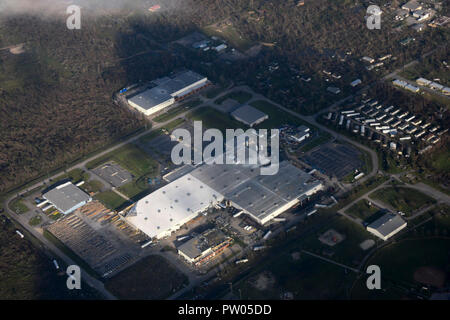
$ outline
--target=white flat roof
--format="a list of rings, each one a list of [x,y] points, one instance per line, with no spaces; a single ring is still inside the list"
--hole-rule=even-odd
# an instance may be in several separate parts
[[[177,229],[213,204],[223,199],[223,196],[190,174],[184,176],[155,191],[137,202],[133,212],[126,217],[132,224],[150,237],[162,237],[169,231]]]

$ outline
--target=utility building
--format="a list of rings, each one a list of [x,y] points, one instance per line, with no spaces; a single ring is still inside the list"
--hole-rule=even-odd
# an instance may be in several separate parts
[[[93,199],[90,196],[76,186],[70,182],[65,183],[60,185],[43,194],[43,198],[47,200],[53,205],[63,214],[68,214],[79,208],[87,203]]]
[[[248,105],[244,105],[233,112],[231,114],[235,119],[251,127],[252,127],[264,121],[269,118],[268,115],[261,111],[253,107]]]
[[[377,220],[367,226],[367,230],[378,237],[386,241],[388,239],[399,232],[408,225],[399,215],[388,213],[383,216]]]

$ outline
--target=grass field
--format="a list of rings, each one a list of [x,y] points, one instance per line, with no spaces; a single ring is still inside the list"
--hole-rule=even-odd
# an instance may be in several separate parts
[[[188,115],[189,118],[193,120],[202,121],[204,128],[217,128],[223,132],[227,129],[234,129],[238,128],[247,129],[245,125],[235,120],[229,115],[225,115],[219,111],[216,110],[210,107],[201,107]]]
[[[415,284],[414,273],[419,267],[433,267],[442,270],[448,270],[449,265],[448,254],[450,247],[450,239],[435,238],[433,239],[406,239],[382,249],[368,261],[368,265],[373,264],[379,265],[382,271],[382,277],[409,284]]]
[[[36,226],[40,224],[42,221],[42,217],[38,215],[36,215],[29,220],[29,224],[32,226]]]
[[[368,201],[363,199],[354,204],[353,206],[346,210],[346,213],[350,214],[351,216],[355,218],[359,218],[364,221],[365,220],[374,214],[379,210],[377,207],[373,206],[369,206]]]
[[[14,211],[15,213],[20,214],[24,213],[29,211],[29,208],[25,205],[21,199],[16,199],[10,202],[10,209]]]
[[[114,295],[120,299],[139,299],[137,300],[165,299],[188,283],[187,277],[172,266],[169,261],[160,256],[152,255],[145,258],[111,278],[107,280],[105,285],[107,289],[111,291]]]
[[[129,171],[134,175],[138,177],[147,174],[153,173],[158,169],[158,165],[156,161],[150,157],[142,150],[134,144],[128,144],[103,156],[93,160],[87,164],[87,168],[92,169],[108,161],[113,160]]]
[[[89,178],[89,174],[83,170],[78,168],[76,169],[74,169],[60,176],[59,176],[55,179],[56,181],[66,179],[68,179],[74,183],[77,183],[81,181],[87,181]]]
[[[94,198],[98,200],[103,203],[106,207],[112,210],[119,210],[119,209],[124,207],[129,204],[130,204],[129,201],[123,198],[114,192],[112,191],[107,191],[96,194]]]
[[[220,87],[212,87],[208,89],[202,93],[203,96],[209,99],[212,99],[216,97],[222,92],[224,91],[224,88],[219,86]]]
[[[91,192],[95,193],[99,192],[103,188],[103,184],[100,181],[96,180],[91,180],[80,187],[89,193]]]
[[[276,106],[266,101],[262,100],[251,102],[250,105],[263,112],[267,114],[269,118],[257,126],[257,128],[277,128],[284,124],[288,124],[296,126],[303,125],[312,126],[310,125],[300,119],[289,114],[281,110]]]
[[[368,239],[376,240],[376,238],[369,233],[361,226],[349,220],[342,216],[317,231],[317,233],[306,238],[303,247],[304,249],[323,256],[323,251],[325,250],[333,252],[331,259],[337,262],[339,262],[356,268],[367,252],[361,249],[360,243]],[[332,247],[326,245],[319,241],[318,237],[329,229],[333,229],[339,233],[345,236],[345,239]]]
[[[395,209],[404,213],[409,214],[425,206],[430,205],[436,202],[435,200],[424,194],[414,189],[408,188],[403,188],[389,187],[380,189],[370,194],[369,197],[374,199],[379,200],[391,206]]]
[[[147,175],[136,179],[135,179],[131,182],[120,187],[119,190],[121,192],[133,200],[136,201],[140,199],[144,196],[150,193],[152,189],[152,187],[147,183],[148,175]]]
[[[167,130],[167,132],[171,132],[177,127],[184,123],[186,121],[182,118],[178,118],[174,120],[165,125],[163,129]]]
[[[197,99],[185,103],[179,106],[172,108],[166,112],[161,114],[154,118],[152,119],[156,122],[161,123],[167,121],[184,112],[201,104],[202,102],[201,100]]]
[[[325,262],[305,254],[300,254],[300,259],[294,260],[291,253],[285,253],[275,260],[261,272],[251,277],[247,280],[241,283],[238,287],[241,291],[243,299],[259,299],[263,300],[268,299],[280,299],[283,293],[289,292],[293,294],[293,299],[344,299],[346,288],[354,281],[355,275],[352,273],[345,273],[344,268]]]
[[[242,104],[243,104],[248,101],[252,98],[252,95],[250,93],[243,91],[233,91],[220,98],[215,101],[216,104],[222,104],[225,100],[230,99],[234,100]]]

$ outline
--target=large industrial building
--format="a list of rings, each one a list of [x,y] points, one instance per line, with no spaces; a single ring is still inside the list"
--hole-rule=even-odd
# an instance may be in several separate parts
[[[137,202],[133,208],[128,213],[126,217],[129,223],[150,237],[160,239],[170,235],[174,231],[206,210],[211,206],[223,200],[223,196],[190,174],[186,174],[180,178],[155,191]]]
[[[43,194],[43,198],[49,202],[57,209],[64,214],[68,214],[79,208],[87,203],[93,199],[90,196],[74,185],[70,181],[60,185]]]
[[[241,210],[260,224],[263,225],[282,213],[305,200],[309,197],[323,188],[322,183],[311,176],[292,165],[287,161],[283,161],[280,165],[277,175],[260,175],[259,168],[253,165],[219,164],[202,164],[186,174],[138,201],[125,217],[128,221],[150,237],[159,239],[168,236],[202,212],[224,200],[228,200],[235,207]]]
[[[155,80],[152,82],[155,86],[129,98],[128,103],[133,107],[146,115],[150,115],[162,110],[178,101],[208,85],[209,83],[207,78],[192,71],[185,71],[170,77],[166,77]]]

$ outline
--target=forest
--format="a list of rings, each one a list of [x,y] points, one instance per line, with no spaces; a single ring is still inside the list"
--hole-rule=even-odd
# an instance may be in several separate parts
[[[364,18],[366,1],[346,0],[306,0],[304,6],[297,6],[297,1],[256,0],[252,1],[230,0],[171,0],[163,2],[166,9],[157,14],[148,13],[143,1],[136,1],[134,7],[102,12],[87,12],[83,17],[83,27],[76,31],[65,28],[65,15],[41,17],[30,13],[0,14],[0,193],[20,186],[51,169],[59,168],[143,126],[144,120],[129,110],[114,104],[112,98],[114,92],[131,83],[150,80],[182,67],[194,68],[215,80],[231,79],[252,85],[257,69],[275,60],[285,62],[309,73],[315,73],[330,66],[347,72],[357,68],[355,59],[339,64],[335,56],[349,51],[359,55],[380,56],[390,52],[397,55],[397,65],[416,57],[424,52],[448,42],[449,34],[447,30],[435,29],[427,31],[420,37],[407,30],[400,32],[394,31],[386,21],[387,27],[374,33],[366,28]],[[228,65],[219,63],[206,66],[188,53],[170,51],[170,42],[212,24],[226,20],[235,28],[240,36],[254,43],[275,43],[273,48],[265,49],[254,59]],[[284,100],[284,95],[273,89],[268,94],[295,109],[301,109],[301,94],[308,94],[307,89],[292,88],[289,99]],[[399,44],[400,40],[413,34],[418,40],[407,48]],[[327,96],[315,93],[311,97],[322,105],[327,103]],[[12,53],[7,47],[23,43],[23,53]],[[388,1],[375,1],[381,5]],[[448,5],[443,10],[448,11]]]

